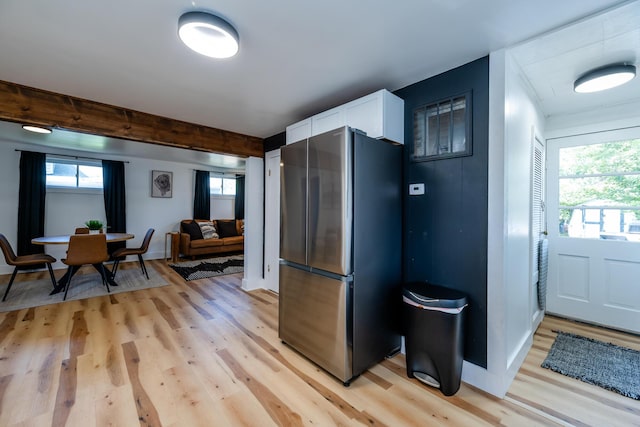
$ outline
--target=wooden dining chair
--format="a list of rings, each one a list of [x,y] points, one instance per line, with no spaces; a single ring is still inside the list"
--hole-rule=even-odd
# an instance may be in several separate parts
[[[67,295],[73,276],[81,266],[90,264],[95,266],[98,270],[101,276],[103,284],[107,287],[107,290],[110,294],[110,290],[103,263],[109,259],[107,251],[106,234],[79,234],[79,235],[70,235],[67,257],[61,261],[68,266],[68,278],[65,288],[63,300],[66,300]]]
[[[89,228],[87,227],[79,227],[75,229],[75,234],[89,234]]]
[[[117,272],[119,266],[120,260],[124,258],[129,255],[137,255],[140,266],[143,273],[148,281],[149,277],[142,255],[146,253],[148,249],[152,236],[155,230],[151,227],[146,233],[142,245],[138,248],[121,248],[114,251],[111,256],[114,261],[112,272],[114,279]]]
[[[0,233],[0,247],[1,247],[7,264],[15,267],[2,300],[5,301],[15,278],[18,270],[29,268],[35,268],[45,264],[48,269],[54,289],[56,286],[56,281],[52,267],[52,263],[57,262],[55,258],[47,254],[34,254],[30,255],[16,256],[10,244],[4,235]]]

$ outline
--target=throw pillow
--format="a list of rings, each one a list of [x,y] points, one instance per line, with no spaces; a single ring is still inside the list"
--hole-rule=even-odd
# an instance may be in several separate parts
[[[203,238],[204,239],[209,239],[213,238],[215,239],[219,238],[219,235],[218,235],[214,226],[212,222],[208,221],[206,222],[199,222],[198,224],[200,228]]]
[[[183,231],[189,234],[192,241],[193,240],[198,240],[203,239],[203,236],[200,228],[197,222],[193,221],[189,222],[184,222],[182,223],[182,227]]]
[[[220,237],[230,237],[238,235],[236,229],[235,220],[217,220],[218,230]]]

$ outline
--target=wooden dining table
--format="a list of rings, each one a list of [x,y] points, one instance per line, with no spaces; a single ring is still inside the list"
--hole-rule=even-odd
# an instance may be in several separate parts
[[[37,237],[32,239],[31,243],[37,245],[57,245],[64,244],[68,245],[70,238],[73,234],[69,235],[65,235],[49,236]],[[133,234],[127,233],[106,233],[106,239],[107,243],[111,243],[120,242],[132,239],[135,237]]]
[[[30,243],[37,245],[58,245],[69,244],[70,238],[73,234],[68,235],[61,235],[37,237],[32,239]],[[120,242],[132,239],[136,236],[132,234],[128,233],[106,233],[106,239],[107,243],[111,243]],[[66,284],[69,279],[67,271],[58,281],[57,285],[50,294],[51,295],[56,294],[64,290]],[[114,279],[113,275],[109,269],[104,268],[109,286],[118,286]],[[93,265],[96,270],[100,271],[98,265]]]

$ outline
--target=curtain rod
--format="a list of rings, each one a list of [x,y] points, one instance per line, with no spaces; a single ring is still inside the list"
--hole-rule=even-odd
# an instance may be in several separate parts
[[[208,172],[211,174],[216,174],[222,176],[222,177],[227,176],[244,176],[247,174],[240,172],[221,172],[218,170],[212,170],[196,169],[192,169],[195,171],[201,171]]]
[[[96,158],[83,156],[77,156],[61,154],[47,153],[38,152],[38,153],[55,156],[65,157],[77,159],[98,160],[102,161],[107,159]],[[15,149],[15,151],[21,152],[25,151],[30,152],[36,152],[38,151],[27,150]],[[120,162],[127,163],[131,163],[128,161],[122,161]]]

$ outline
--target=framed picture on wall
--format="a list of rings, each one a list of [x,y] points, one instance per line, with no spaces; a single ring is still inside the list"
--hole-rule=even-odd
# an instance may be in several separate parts
[[[151,178],[151,196],[161,198],[171,198],[173,186],[172,181],[172,172],[153,170]]]

